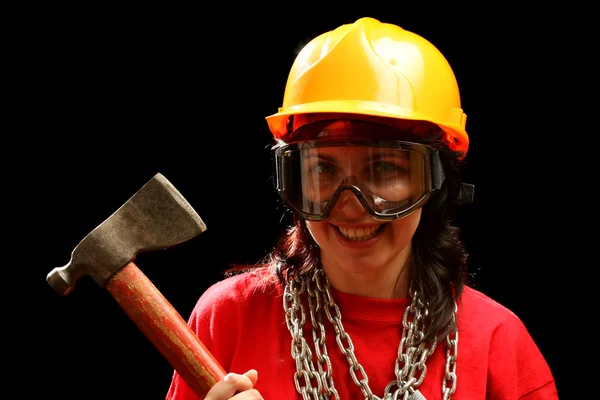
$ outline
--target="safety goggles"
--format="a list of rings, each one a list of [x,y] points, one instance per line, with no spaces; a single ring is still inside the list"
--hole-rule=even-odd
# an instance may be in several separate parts
[[[405,216],[422,206],[433,191],[439,189],[444,179],[443,169],[437,151],[422,144],[395,140],[320,140],[277,145],[272,150],[275,174],[275,188],[288,206],[306,220],[317,221],[327,219],[340,195],[345,189],[353,192],[363,206],[376,220],[393,220]]]

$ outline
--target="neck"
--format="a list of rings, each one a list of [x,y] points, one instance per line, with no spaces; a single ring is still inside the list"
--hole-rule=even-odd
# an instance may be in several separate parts
[[[409,262],[410,246],[408,246],[398,256],[386,264],[375,268],[361,268],[349,269],[335,264],[334,261],[322,255],[321,260],[322,266],[331,286],[342,292],[359,296],[374,298],[387,299],[402,298],[408,296],[408,268]]]

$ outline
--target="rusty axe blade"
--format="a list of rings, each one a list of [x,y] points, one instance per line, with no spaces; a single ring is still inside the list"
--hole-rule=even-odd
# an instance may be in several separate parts
[[[200,217],[180,193],[160,172],[148,182],[123,205],[81,241],[72,252],[70,261],[65,266],[53,269],[47,276],[47,281],[58,294],[65,295],[71,292],[77,279],[84,275],[89,275],[103,288],[110,278],[142,252],[164,249],[190,240],[206,230],[206,226]]]

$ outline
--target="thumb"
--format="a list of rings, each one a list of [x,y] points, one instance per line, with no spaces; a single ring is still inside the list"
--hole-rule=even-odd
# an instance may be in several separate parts
[[[243,375],[247,377],[251,380],[253,386],[255,385],[258,379],[258,373],[256,370],[252,369],[243,374]]]

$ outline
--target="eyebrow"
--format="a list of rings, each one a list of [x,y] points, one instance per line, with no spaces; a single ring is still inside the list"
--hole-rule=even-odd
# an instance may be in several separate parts
[[[308,154],[304,153],[303,158],[308,159],[317,157],[319,159],[334,163],[338,160],[336,159],[338,158],[327,155],[319,153],[315,155],[315,154],[310,153]]]
[[[373,161],[378,161],[387,156],[387,154],[385,154],[377,153],[376,155],[372,156],[371,155],[365,156],[361,159],[362,162]]]
[[[404,160],[408,160],[407,152],[390,149],[387,149],[384,151],[362,157],[361,162],[374,161],[378,161],[389,157],[398,158]],[[337,157],[332,156],[320,153],[316,154],[304,154],[304,158],[307,159],[316,157],[322,160],[334,163],[337,161]]]
[[[378,161],[389,157],[394,158],[399,158],[405,160],[409,158],[407,152],[402,150],[399,151],[395,149],[388,149],[379,152],[374,155],[369,155],[362,158],[362,161]]]

